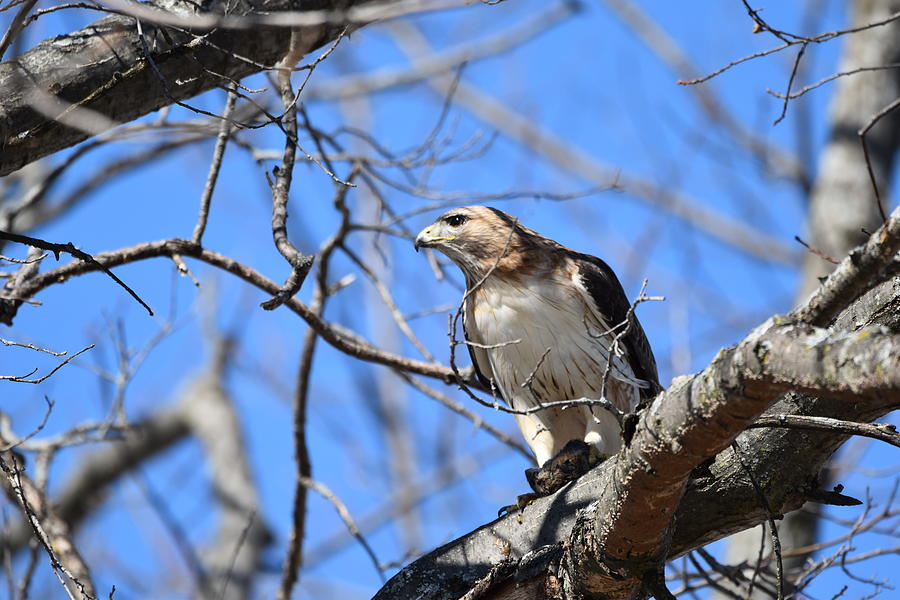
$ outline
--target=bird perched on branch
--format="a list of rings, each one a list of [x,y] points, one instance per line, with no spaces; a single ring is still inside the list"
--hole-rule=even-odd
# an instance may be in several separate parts
[[[617,410],[627,414],[660,391],[656,364],[650,345],[613,270],[601,259],[571,250],[519,224],[512,216],[491,207],[471,206],[449,211],[419,233],[414,246],[433,248],[448,256],[464,273],[467,288],[463,303],[463,327],[476,375],[488,390],[495,390],[516,413],[517,423],[539,466],[582,464],[584,460],[567,458],[572,449],[584,448],[594,457],[590,464],[616,453],[622,447],[622,428],[617,414],[585,399],[605,399]],[[548,493],[545,485],[535,485],[541,474],[531,469],[528,479],[538,494]],[[538,408],[545,404],[575,400],[571,406]],[[585,442],[565,448],[572,439]]]

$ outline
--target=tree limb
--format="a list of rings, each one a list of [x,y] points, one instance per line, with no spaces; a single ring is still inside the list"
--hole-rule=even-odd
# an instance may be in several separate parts
[[[0,88],[5,91],[0,100],[0,176],[6,175],[37,159],[73,145],[97,133],[234,80],[272,67],[287,52],[292,31],[287,27],[260,24],[241,29],[218,27],[204,33],[195,33],[205,19],[215,24],[227,17],[235,22],[264,11],[270,18],[297,6],[293,0],[214,0],[196,12],[198,4],[173,1],[158,3],[169,9],[164,11],[158,6],[146,6],[152,19],[123,15],[105,17],[80,30],[46,40],[30,50],[0,65]],[[334,38],[342,28],[321,17],[297,26],[308,52]],[[313,0],[303,3],[304,11],[316,16],[320,10],[366,4],[365,0]],[[168,26],[154,24],[152,17],[181,24]],[[134,3],[133,10],[145,7]]]
[[[564,551],[557,572],[543,571],[536,578],[546,587],[550,577],[560,578],[568,597],[626,598],[642,589],[647,576],[660,568],[662,561],[761,522],[767,516],[748,474],[761,486],[767,504],[777,515],[797,508],[817,489],[817,472],[846,436],[816,431],[766,429],[740,433],[768,406],[782,396],[773,412],[817,416],[839,414],[847,420],[867,422],[900,406],[900,337],[876,326],[851,332],[822,329],[797,320],[813,312],[818,320],[852,303],[859,289],[872,284],[879,263],[891,262],[899,211],[855,255],[853,262],[869,266],[851,276],[838,272],[824,284],[812,301],[816,311],[804,306],[794,317],[772,317],[733,348],[723,350],[701,374],[677,379],[668,390],[659,395],[642,417],[630,444],[619,454],[554,496],[540,499],[519,514],[495,521],[419,559],[397,574],[374,598],[457,598],[468,591],[500,561],[519,559],[538,548],[559,545]],[[754,449],[740,464],[730,452],[720,455],[710,469],[711,475],[688,479],[696,466],[728,446],[741,433],[742,447]],[[879,285],[882,306],[896,302],[896,280]],[[872,293],[859,298],[874,307]],[[835,290],[851,290],[837,300]]]

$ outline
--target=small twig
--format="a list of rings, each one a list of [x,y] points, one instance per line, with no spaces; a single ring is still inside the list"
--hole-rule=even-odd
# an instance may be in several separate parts
[[[14,452],[0,453],[0,466],[5,476],[5,481],[2,486],[11,500],[19,504],[35,538],[47,554],[52,570],[70,598],[75,600],[75,591],[85,600],[95,600],[94,588],[87,565],[72,542],[68,526],[55,512],[35,483],[23,472],[21,458]]]
[[[40,239],[0,230],[0,239],[5,239],[13,242],[25,244],[33,247],[52,252],[58,262],[61,253],[67,253],[81,260],[95,265],[121,286],[136,300],[147,310],[150,316],[154,315],[152,309],[127,285],[120,279],[109,269],[102,264],[96,261],[93,256],[76,248],[71,242],[65,244],[61,244],[49,242]]]
[[[4,375],[0,376],[0,380],[6,380],[21,383],[26,383],[37,384],[41,383],[50,377],[75,358],[85,352],[95,347],[95,345],[91,344],[74,354],[68,357],[47,374],[36,379],[26,379],[37,371],[37,367],[25,375],[20,376]]]
[[[222,588],[219,594],[219,600],[225,598],[229,584],[233,575],[235,565],[241,549],[246,541],[256,518],[256,511],[254,510],[249,514],[246,526],[242,530],[231,558],[228,570],[227,570]]]
[[[744,600],[752,600],[754,589],[761,570],[762,563],[766,545],[765,543],[766,539],[765,523],[762,524],[762,529],[757,557]]]
[[[304,335],[296,380],[296,387],[293,397],[293,437],[295,456],[296,479],[292,515],[292,524],[289,544],[282,569],[282,575],[276,599],[287,600],[291,597],[304,561],[303,547],[306,530],[308,486],[304,485],[304,478],[312,478],[312,468],[307,439],[307,414],[311,377],[319,333],[310,327]],[[346,236],[349,230],[350,212],[345,203],[348,189],[345,185],[337,188],[334,198],[334,206],[341,216],[337,231],[320,247],[318,264],[313,294],[309,309],[313,314],[320,316],[324,313],[325,305],[330,296],[328,281],[332,257],[338,245]],[[355,164],[349,178],[353,179],[359,170]]]
[[[44,394],[44,399],[47,405],[47,408],[41,421],[38,426],[25,436],[9,442],[4,445],[0,446],[0,453],[6,452],[26,442],[45,428],[55,403]],[[10,428],[8,418],[4,413],[0,413],[0,438],[7,439],[14,437]]]
[[[807,47],[808,43],[804,42],[801,46],[794,62],[786,91],[784,97],[782,109],[781,113],[777,119],[773,122],[773,126],[777,125],[785,118],[791,95],[791,90],[798,71],[800,63]]]
[[[45,353],[58,357],[67,356],[68,351],[57,352],[28,343],[22,343],[0,338],[0,343],[6,346],[14,346],[26,348]]]
[[[766,513],[768,523],[771,529],[772,546],[776,559],[777,600],[784,600],[784,571],[780,540],[777,528],[775,522],[775,516],[770,504],[763,491],[750,469],[744,461],[741,447],[735,439],[731,445],[733,453],[740,464],[751,483]]]
[[[272,232],[275,245],[279,252],[291,266],[291,272],[285,282],[274,296],[260,305],[266,310],[274,310],[298,292],[312,265],[314,257],[302,254],[288,239],[286,222],[288,217],[287,207],[292,180],[297,148],[297,121],[296,98],[293,93],[290,77],[291,64],[287,69],[281,68],[279,72],[281,98],[285,109],[282,120],[286,133],[281,165],[273,170],[275,181],[271,186],[272,192]]]
[[[789,42],[791,38],[797,39],[799,36],[774,29],[764,20],[759,16],[758,11],[752,8],[747,0],[741,0],[744,6],[755,25],[754,34],[763,31],[768,31],[774,35],[775,37],[784,42]]]
[[[794,235],[794,239],[812,253],[833,264],[837,264],[840,262],[838,260],[825,253],[817,248],[810,245],[803,240],[798,236]]]
[[[535,366],[526,378],[520,385],[520,387],[528,389],[536,399],[538,397],[533,388],[533,381],[538,371],[548,355],[552,351],[552,347],[547,347],[538,360]]]
[[[897,98],[874,115],[865,126],[860,129],[858,133],[863,152],[868,174],[872,185],[878,210],[883,222],[887,220],[887,218],[872,165],[865,137],[869,130],[880,120],[899,106],[900,106],[900,98]]]
[[[172,540],[186,566],[193,576],[196,584],[199,589],[201,598],[213,598],[210,577],[206,571],[197,553],[188,539],[187,533],[175,517],[170,507],[162,496],[156,492],[144,472],[139,469],[132,474],[134,480],[142,492],[146,501],[153,510]]]
[[[824,417],[787,414],[773,414],[762,416],[747,428],[790,428],[826,431],[851,435],[856,435],[882,441],[900,448],[900,434],[893,424],[878,424],[854,422]]]
[[[26,18],[38,0],[26,0],[20,7],[13,19],[12,22],[0,41],[0,61],[6,51],[25,26],[27,23]]]
[[[796,99],[817,88],[836,79],[861,73],[868,72],[897,69],[900,68],[900,63],[891,63],[889,64],[867,67],[860,67],[835,73],[823,78],[816,82],[805,86],[797,91],[786,95],[776,91],[767,89],[767,93],[779,99],[789,98],[792,100]]]
[[[199,245],[207,224],[212,195],[217,181],[226,146],[232,131],[231,117],[236,103],[236,95],[233,84],[228,89],[226,102],[206,182],[201,198],[198,219],[192,234],[191,241]]]
[[[371,560],[383,584],[386,580],[383,569],[375,553],[355,523],[349,511],[346,506],[328,487],[321,483],[306,477],[300,477],[299,482],[306,487],[315,491],[331,503],[334,507],[350,533],[361,545]]]
[[[694,85],[705,82],[742,63],[778,52],[795,45],[815,43],[820,44],[845,35],[852,34],[886,25],[900,19],[900,10],[881,20],[845,29],[826,32],[810,37],[803,37],[774,30],[763,21],[757,25],[774,34],[780,34],[786,37],[793,38],[787,40],[783,37],[778,37],[785,42],[775,47],[748,55],[732,61],[716,70],[702,77],[689,80],[680,80],[676,83],[683,85]]]
[[[622,330],[617,333],[608,348],[606,365],[603,374],[601,382],[600,394],[601,398],[606,398],[606,394],[609,375],[613,367],[612,363],[622,340],[629,332],[635,319],[634,315],[637,307],[641,303],[647,301],[664,301],[666,297],[660,296],[648,296],[644,294],[648,283],[648,279],[644,279],[638,295],[633,302],[626,313],[624,322],[616,325],[613,330],[622,326]],[[620,420],[620,427],[622,423]]]
[[[531,452],[520,442],[486,422],[476,414],[470,411],[456,401],[405,373],[395,369],[394,373],[403,380],[423,394],[442,404],[452,411],[471,421],[474,427],[482,429],[503,443],[515,449],[529,460],[533,459]]]
[[[201,285],[200,281],[194,276],[181,256],[177,254],[174,254],[170,257],[175,264],[178,271],[182,276],[186,276],[190,278],[193,283],[196,287],[200,287]]]
[[[448,319],[448,333],[450,349],[450,355],[449,360],[451,368],[456,377],[457,383],[462,390],[471,398],[484,405],[499,408],[496,398],[493,404],[487,404],[471,391],[460,374],[456,361],[456,348],[459,343],[456,337],[458,322],[466,305],[468,298],[477,291],[494,272],[508,252],[518,225],[518,219],[514,219],[504,246],[494,262],[482,277],[466,290],[452,317]],[[491,384],[491,391],[494,392],[494,384],[492,379]]]
[[[33,258],[19,259],[0,255],[0,259],[11,263],[20,264],[31,264],[42,260],[49,255],[45,253]]]

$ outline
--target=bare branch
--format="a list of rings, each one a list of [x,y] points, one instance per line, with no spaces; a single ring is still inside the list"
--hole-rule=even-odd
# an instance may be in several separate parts
[[[233,85],[228,89],[226,102],[220,126],[206,183],[201,197],[198,218],[190,241],[200,245],[207,223],[212,195],[215,188],[225,149],[232,130],[230,119],[236,103],[236,96]]]
[[[49,242],[39,239],[10,232],[0,231],[0,239],[4,239],[18,243],[26,244],[32,247],[50,251],[54,253],[57,262],[61,253],[65,252],[82,261],[94,264],[128,292],[131,296],[147,310],[150,316],[154,314],[151,308],[127,285],[106,267],[96,262],[93,256],[75,247],[72,242],[61,244]]]
[[[41,491],[23,472],[23,459],[12,451],[0,452],[0,466],[4,474],[2,485],[9,499],[20,507],[36,538],[47,554],[53,571],[71,599],[89,599],[95,598],[94,586],[87,566],[73,542],[68,526],[64,520],[60,519]],[[6,440],[0,440],[4,446],[9,445]]]
[[[826,431],[850,435],[856,435],[879,440],[900,448],[900,435],[893,424],[880,424],[860,423],[825,417],[784,414],[766,414],[755,421],[749,428],[764,428],[764,427],[805,429]]]

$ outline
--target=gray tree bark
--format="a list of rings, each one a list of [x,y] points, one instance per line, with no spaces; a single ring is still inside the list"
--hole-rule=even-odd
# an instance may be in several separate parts
[[[820,159],[818,171],[810,197],[807,230],[808,241],[814,247],[837,259],[869,237],[861,230],[873,231],[880,225],[881,219],[866,166],[858,132],[876,114],[900,96],[900,73],[896,68],[860,73],[838,79],[831,107],[831,122],[829,139]],[[885,26],[871,29],[846,37],[844,54],[837,69],[840,73],[864,67],[876,67],[900,62],[900,22],[895,21]],[[872,168],[883,199],[888,197],[891,169],[900,139],[900,111],[893,111],[880,120],[866,135]],[[884,19],[900,9],[900,0],[857,0],[851,3],[851,26],[861,26]],[[834,266],[813,253],[805,256],[798,294],[798,304],[818,287],[820,278],[827,276]]]
[[[838,79],[832,101],[829,139],[822,153],[810,197],[806,238],[811,246],[835,258],[841,258],[867,237],[862,230],[873,231],[882,223],[858,133],[872,117],[900,96],[900,73],[895,68],[861,73]],[[897,63],[900,59],[900,24],[896,22],[847,37],[844,53],[837,68],[840,73],[866,67]],[[883,118],[866,135],[872,169],[882,199],[889,198],[892,167],[900,141],[900,111],[894,111]],[[818,518],[814,510],[790,513],[779,525],[779,533],[785,548],[810,546],[818,538]],[[766,554],[771,552],[770,537],[754,529],[738,533],[730,540],[726,558],[727,564],[753,564],[757,559],[762,538]],[[820,284],[820,279],[829,275],[835,266],[811,251],[804,256],[796,300],[799,306]],[[850,25],[856,27],[879,21],[900,9],[900,0],[857,0],[850,3]],[[784,560],[787,572],[802,566],[807,557],[799,556]],[[716,591],[712,596],[712,600],[731,600],[730,594]],[[830,480],[827,468],[822,474],[823,486]],[[760,590],[752,598],[768,597]]]
[[[269,14],[295,10],[314,11],[345,9],[364,4],[366,0],[220,0],[202,4],[174,1],[157,3],[160,19],[189,22],[195,16],[221,17],[228,26],[195,28],[155,25],[150,19],[116,15],[103,18],[78,31],[45,40],[32,49],[0,65],[0,172],[1,176],[108,129],[210,89],[273,67],[288,52],[292,37],[290,27],[254,24],[253,17],[264,12]],[[342,29],[338,15],[320,14],[322,23],[295,28],[302,55],[334,39]],[[240,16],[247,19],[246,27],[236,29]]]
[[[701,374],[676,380],[643,414],[627,449],[555,495],[536,502],[521,512],[491,523],[419,559],[401,571],[374,597],[379,600],[407,598],[456,599],[470,592],[472,598],[631,598],[652,590],[663,561],[768,519],[767,504],[777,516],[800,508],[807,499],[820,496],[818,472],[847,436],[831,432],[788,429],[742,430],[777,398],[769,413],[840,417],[849,421],[868,422],[900,407],[900,314],[897,310],[900,288],[895,255],[900,246],[900,208],[886,226],[878,230],[864,247],[854,250],[810,301],[790,316],[769,319],[734,348],[723,351]],[[708,475],[690,477],[691,470],[711,455],[717,455]],[[853,293],[862,281],[882,282],[863,294]],[[887,228],[898,234],[885,245],[879,244]],[[738,436],[740,453],[725,448]],[[863,341],[874,335],[879,339],[870,347]],[[890,265],[889,276],[878,265]]]

